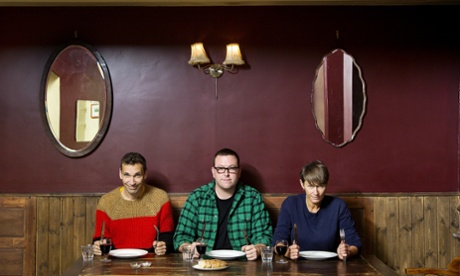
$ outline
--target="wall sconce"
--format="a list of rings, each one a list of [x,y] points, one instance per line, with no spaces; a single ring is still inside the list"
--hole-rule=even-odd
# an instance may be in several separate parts
[[[198,69],[209,75],[214,78],[219,78],[225,72],[223,71],[236,72],[233,67],[236,65],[242,65],[245,63],[242,56],[238,43],[227,44],[227,50],[226,57],[222,64],[209,64],[210,60],[207,55],[203,45],[204,44],[199,42],[191,45],[191,57],[188,63],[193,66],[197,66]],[[204,64],[206,66],[200,66]]]

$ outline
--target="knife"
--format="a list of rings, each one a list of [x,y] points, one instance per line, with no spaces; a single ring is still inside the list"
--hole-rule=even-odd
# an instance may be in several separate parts
[[[294,242],[297,243],[298,241],[297,224],[296,226],[295,222],[293,228],[294,226]]]
[[[298,239],[297,226],[295,222],[294,224],[294,239],[293,243],[296,243],[297,245]],[[297,260],[298,259],[293,260],[296,262]]]
[[[204,220],[201,234],[199,241],[200,239],[200,242],[203,242],[203,239],[206,227],[206,223]]]
[[[242,230],[242,231],[244,235],[246,241],[246,245],[250,245],[250,242],[249,237],[245,229]]]

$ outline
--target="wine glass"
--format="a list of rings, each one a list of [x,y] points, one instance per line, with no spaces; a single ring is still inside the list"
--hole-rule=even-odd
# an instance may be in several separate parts
[[[206,253],[207,249],[207,243],[203,240],[199,239],[198,241],[197,239],[196,249],[200,256],[200,259],[203,259],[203,255]]]
[[[109,253],[112,247],[112,240],[110,239],[104,238],[106,239],[101,239],[100,247],[103,259],[102,257],[101,261],[104,262],[111,262],[110,258],[109,260],[108,257]]]
[[[277,261],[277,263],[281,263],[283,264],[288,262],[284,259],[284,255],[286,254],[288,248],[288,244],[287,240],[277,240],[276,243],[276,250],[277,252],[280,256],[280,260]]]

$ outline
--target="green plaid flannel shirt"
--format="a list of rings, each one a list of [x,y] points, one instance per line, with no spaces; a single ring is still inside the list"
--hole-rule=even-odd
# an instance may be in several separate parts
[[[229,214],[228,227],[227,229],[230,242],[234,250],[240,250],[246,242],[243,230],[248,234],[251,244],[270,244],[273,232],[269,215],[267,211],[261,195],[256,189],[239,182],[234,196],[234,200]],[[192,191],[187,199],[181,212],[174,236],[174,246],[176,250],[185,242],[191,243],[197,240],[201,235],[204,222],[206,225],[203,238],[208,242],[208,250],[212,250],[214,246],[216,238],[218,221],[218,211],[215,192],[215,182],[213,181]]]

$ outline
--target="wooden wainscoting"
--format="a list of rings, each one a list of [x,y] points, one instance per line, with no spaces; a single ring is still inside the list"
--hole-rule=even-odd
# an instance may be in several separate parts
[[[460,256],[460,242],[451,235],[459,229],[459,215],[456,210],[460,203],[460,195],[456,193],[441,194],[394,194],[340,195],[348,204],[356,223],[356,227],[362,238],[367,254],[374,254],[402,276],[406,267],[433,267],[444,268],[456,256]],[[76,260],[80,257],[80,245],[91,241],[94,227],[95,211],[100,194],[88,195],[73,195],[38,195],[34,196],[0,195],[0,254],[14,251],[17,256],[23,256],[19,261],[7,262],[10,270],[5,272],[6,266],[0,263],[0,275],[60,275]],[[288,194],[264,194],[264,199],[273,223],[275,223],[282,202]],[[170,194],[176,222],[188,194]],[[4,237],[4,233],[17,236]],[[21,229],[12,233],[11,229]],[[0,262],[6,259],[0,257]]]
[[[95,212],[100,195],[81,196],[73,195],[66,196],[61,195],[57,196],[41,196],[37,197],[37,239],[36,262],[37,275],[60,275],[76,260],[81,256],[80,245],[87,243],[91,243],[94,230]]]
[[[35,218],[36,212],[36,205],[35,198],[25,197],[0,197],[0,275],[35,275],[35,236],[36,224]]]
[[[41,196],[37,197],[37,255],[36,259],[37,275],[61,275],[74,261],[80,257],[80,245],[91,241],[94,229],[95,211],[100,195],[61,195],[59,196]],[[369,197],[362,197],[342,197],[348,204],[356,223],[357,229],[363,239],[366,248],[365,252],[369,253],[373,252],[374,228],[373,199]],[[289,194],[264,194],[264,200],[271,217],[272,223],[275,227],[281,204]],[[170,194],[175,221],[177,222],[181,210],[189,194]]]
[[[375,232],[376,256],[401,275],[405,275],[404,271],[405,267],[423,267],[446,268],[448,263],[456,256],[460,256],[460,241],[455,239],[452,234],[459,230],[459,214],[456,210],[460,204],[460,195],[456,193],[437,195],[417,195],[383,196],[375,197]]]

